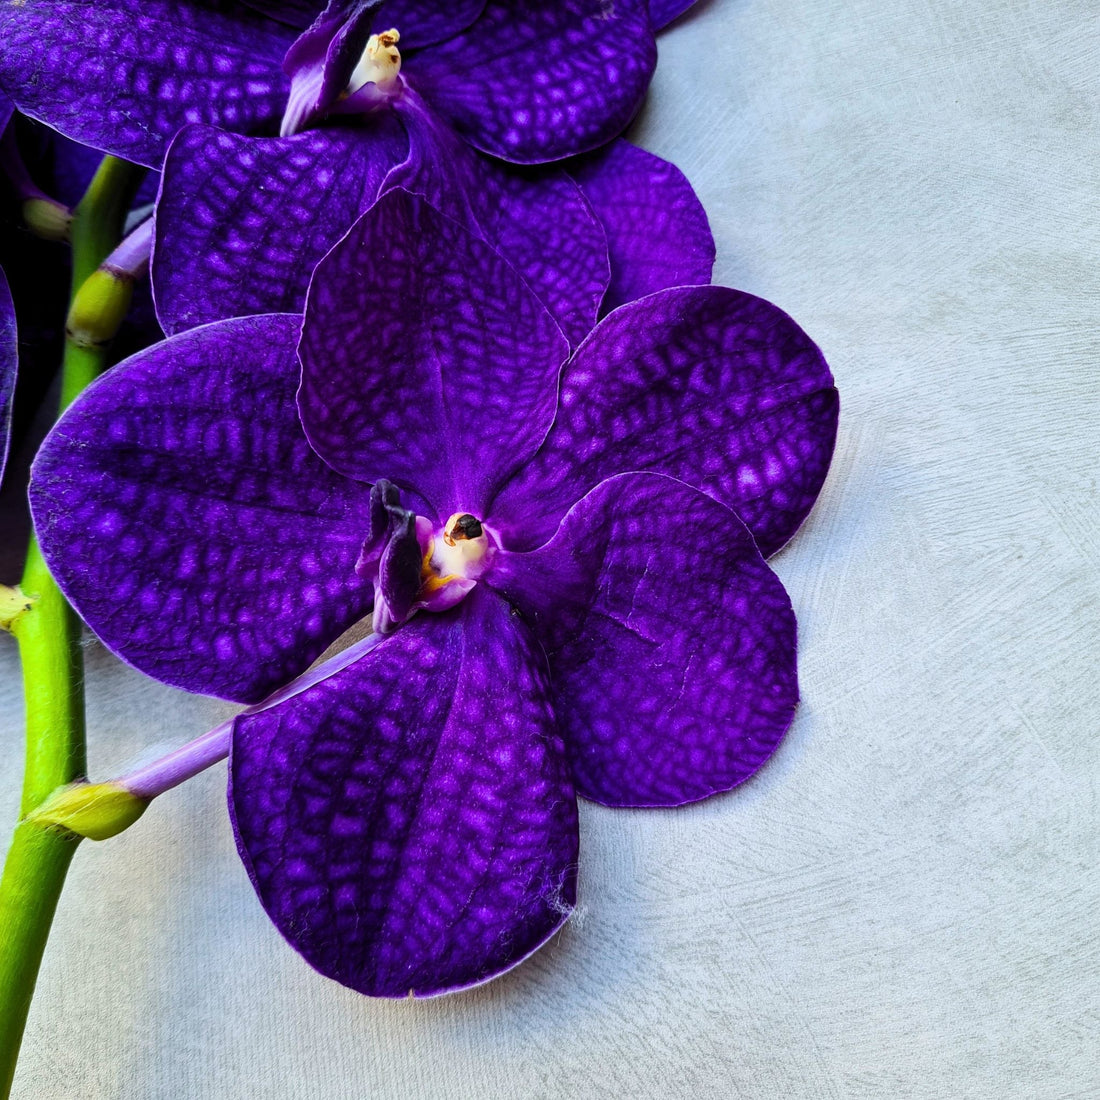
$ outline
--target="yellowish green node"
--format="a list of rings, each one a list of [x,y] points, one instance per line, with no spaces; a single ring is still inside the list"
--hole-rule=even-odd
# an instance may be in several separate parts
[[[128,791],[114,783],[91,784],[80,782],[59,788],[36,809],[29,814],[26,820],[44,826],[59,826],[88,839],[103,840],[118,834],[138,820],[148,805],[147,801],[136,797]]]
[[[77,291],[72,303],[66,325],[66,335],[77,347],[90,348],[104,345],[113,339],[128,311],[133,293],[133,278],[127,275],[121,275],[101,267],[92,273]]]
[[[15,623],[23,614],[31,609],[34,603],[34,599],[28,596],[17,586],[0,585],[0,629],[13,632]]]

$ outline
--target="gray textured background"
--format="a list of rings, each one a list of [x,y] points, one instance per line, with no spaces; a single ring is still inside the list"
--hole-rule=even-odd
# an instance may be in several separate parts
[[[711,0],[662,36],[660,67],[636,139],[683,166],[709,210],[720,250],[716,279],[772,298],[821,342],[841,385],[844,412],[836,463],[812,521],[775,561],[800,615],[803,706],[779,755],[756,780],[734,794],[674,813],[582,809],[582,912],[559,938],[516,972],[472,994],[421,1003],[371,1003],[313,974],[282,942],[261,912],[235,854],[223,806],[222,769],[159,801],[129,834],[79,851],[44,968],[16,1093],[20,1098],[701,1097],[1096,1097],[1098,974],[1097,778],[1100,526],[1097,513],[1098,313],[1097,75],[1100,23],[1093,0]],[[175,742],[207,729],[229,710],[146,682],[89,648],[93,775],[105,777],[150,742]],[[20,758],[13,644],[1,642],[0,806],[13,807]]]

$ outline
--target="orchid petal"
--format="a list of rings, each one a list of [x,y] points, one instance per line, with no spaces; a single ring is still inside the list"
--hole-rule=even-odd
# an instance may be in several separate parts
[[[285,939],[321,973],[368,995],[396,997],[442,993],[483,982],[508,969],[535,950],[566,920],[574,904],[577,845],[576,805],[560,738],[547,698],[545,659],[530,634],[497,596],[476,592],[453,614],[415,618],[361,660],[276,707],[236,719],[231,756],[230,808],[240,851],[261,902]]]
[[[408,143],[398,121],[387,111],[365,120],[362,128],[311,131],[291,138],[247,138],[208,127],[186,127],[169,146],[157,214],[152,274],[159,318],[169,334],[210,321],[252,313],[301,311],[315,264],[373,202],[388,169],[405,158]]]
[[[485,7],[486,0],[384,0],[375,24],[378,29],[396,27],[401,34],[400,45],[401,50],[418,49],[436,44],[462,32],[476,21]]]
[[[578,794],[610,806],[668,806],[697,800],[740,784],[769,758],[791,722],[798,696],[795,657],[795,618],[783,586],[760,555],[748,530],[732,512],[711,498],[671,478],[649,474],[624,474],[602,483],[571,510],[550,543],[529,554],[500,554],[485,581],[512,601],[533,625],[549,656],[555,706],[570,753]]]
[[[78,141],[158,169],[170,138],[187,122],[217,123],[239,131],[256,131],[277,121],[283,111],[289,85],[281,70],[282,56],[293,37],[290,31],[229,0],[1,0],[0,11],[0,74],[5,89],[21,111]]]
[[[231,320],[185,333],[129,358],[92,386],[58,423],[39,452],[31,478],[32,515],[47,564],[73,606],[109,648],[141,670],[171,685],[246,702],[257,701],[304,669],[371,605],[372,588],[354,572],[369,514],[369,488],[338,477],[311,451],[298,422],[294,396],[299,374],[294,350],[300,317],[278,315]]]
[[[604,478],[633,469],[666,473],[703,490],[738,513],[767,557],[786,542],[807,515],[825,479],[835,440],[838,404],[831,374],[818,348],[790,317],[768,302],[735,290],[711,286],[670,289],[621,307],[604,319],[563,371],[557,419],[534,460],[516,474],[487,512],[511,549],[531,549],[550,538],[567,509]]]
[[[242,0],[248,6],[270,18],[299,29],[304,28],[314,21],[324,6],[324,0]]]
[[[12,410],[18,362],[18,351],[16,321],[13,303],[7,281],[2,271],[0,271],[0,480],[2,480],[9,447],[12,416]]]
[[[611,282],[602,306],[605,313],[627,302],[670,287],[710,283],[715,256],[715,246],[704,209],[684,174],[674,165],[619,138],[602,149],[568,163],[568,171],[581,188],[604,227],[611,261]]]
[[[384,477],[422,493],[442,518],[457,510],[477,513],[510,471],[534,454],[553,417],[556,375],[569,350],[561,332],[515,271],[493,249],[414,196],[398,189],[383,196],[318,266],[309,292],[300,350],[303,368],[299,405],[306,434],[317,452],[337,471],[366,482]]]
[[[374,23],[376,28],[397,27],[401,34],[402,49],[419,48],[434,44],[462,31],[478,17],[485,5],[485,0],[383,0]],[[299,28],[305,28],[315,21],[326,7],[324,0],[243,0],[250,6],[270,17]],[[345,7],[353,9],[355,0],[345,0]]]
[[[564,0],[550,5],[540,0],[489,0],[480,18],[464,32],[407,59],[402,74],[476,148],[515,163],[548,162],[594,149],[620,133],[638,111],[656,62],[656,51],[645,0]]]
[[[668,25],[694,5],[698,0],[649,0],[649,6],[651,22],[654,29],[660,29]]]
[[[516,268],[549,311],[572,344],[579,344],[592,328],[610,277],[606,237],[581,189],[560,169],[545,167],[526,168],[504,164],[476,153],[428,108],[413,92],[394,103],[409,135],[409,160],[395,169],[386,183],[425,197],[435,207],[493,245]]]

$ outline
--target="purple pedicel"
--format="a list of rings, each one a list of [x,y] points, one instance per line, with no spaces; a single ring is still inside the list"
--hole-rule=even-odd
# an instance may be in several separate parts
[[[234,723],[230,802],[240,849],[262,903],[284,935],[321,972],[370,995],[431,994],[466,987],[505,971],[547,939],[575,902],[576,823],[573,790],[612,806],[675,806],[738,785],[766,761],[789,724],[797,699],[794,614],[780,583],[761,558],[754,537],[779,546],[805,516],[827,467],[836,429],[836,392],[819,352],[786,315],[764,301],[718,287],[667,289],[613,311],[565,366],[566,344],[544,308],[495,251],[416,197],[395,190],[382,198],[317,267],[301,331],[301,376],[291,354],[298,327],[286,316],[222,322],[187,332],[122,364],[80,398],[47,441],[32,478],[32,507],[47,559],[66,593],[113,649],[164,680],[249,701],[296,673],[373,601],[383,642]],[[419,593],[409,607],[413,532],[422,552]],[[288,404],[300,378],[302,433]],[[156,392],[156,418],[133,401]]]

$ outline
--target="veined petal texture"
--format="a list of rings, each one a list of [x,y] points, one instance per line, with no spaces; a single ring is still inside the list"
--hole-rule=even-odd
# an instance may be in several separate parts
[[[389,111],[365,119],[363,125],[311,131],[288,138],[250,138],[203,126],[185,127],[172,142],[165,162],[163,183],[157,209],[152,275],[159,320],[168,334],[211,321],[256,313],[301,311],[315,264],[373,202],[386,173],[407,156],[408,142],[402,127]]]
[[[374,30],[396,27],[401,33],[401,49],[418,48],[439,42],[465,29],[478,17],[485,5],[485,0],[384,0],[374,20]],[[324,11],[337,5],[326,5],[324,0],[244,0],[248,5],[270,17],[302,29],[306,28]],[[356,0],[343,0],[347,15],[351,15],[356,5]]]
[[[15,312],[8,284],[4,274],[0,270],[0,480],[2,480],[9,447],[12,415],[12,408],[18,364],[18,345]]]
[[[168,143],[177,130],[188,123],[206,122],[243,132],[255,131],[278,123],[290,85],[281,68],[282,57],[294,37],[293,31],[232,0],[0,0],[0,83],[22,112],[87,145],[159,169]]]
[[[317,452],[337,470],[366,482],[385,477],[424,496],[442,519],[458,510],[479,514],[499,483],[536,450],[553,417],[556,377],[569,349],[560,330],[517,273],[495,250],[415,196],[397,189],[384,195],[318,266],[310,290],[300,348],[303,371],[299,405],[306,433]]]
[[[668,806],[700,799],[740,784],[768,759],[791,722],[797,700],[795,617],[783,586],[761,557],[751,535],[735,514],[706,495],[671,478],[650,474],[624,474],[602,483],[569,512],[551,542],[527,554],[502,553],[485,581],[519,607],[548,651],[554,704],[567,744],[579,794],[610,806]]]
[[[411,91],[394,104],[409,134],[409,160],[392,171],[386,187],[399,187],[424,197],[434,206],[492,245],[517,269],[574,346],[580,343],[593,327],[609,281],[608,245],[604,230],[579,186],[561,169],[551,166],[526,167],[506,164],[476,152]]]
[[[715,245],[704,209],[691,186],[678,167],[620,138],[599,150],[568,163],[570,175],[577,181],[605,229],[610,259],[610,283],[601,310],[605,313],[625,303],[666,288],[710,283],[715,256]]]
[[[374,24],[378,32],[394,26],[401,34],[400,47],[405,51],[434,45],[463,31],[474,23],[485,7],[486,0],[384,0]]]
[[[563,748],[548,699],[544,655],[526,628],[498,596],[478,590],[453,614],[417,617],[359,661],[280,705],[236,720],[230,764],[230,809],[243,859],[266,911],[289,942],[320,972],[365,994],[393,997],[442,993],[480,983],[510,968],[542,944],[567,918],[575,902],[577,846],[576,806]]]
[[[512,549],[530,549],[550,539],[568,508],[602,480],[621,472],[647,470],[668,474],[701,489],[738,512],[766,557],[786,543],[810,510],[827,473],[835,441],[838,403],[831,374],[818,348],[787,314],[760,298],[726,288],[709,286],[669,289],[621,307],[604,319],[562,372],[557,419],[535,458],[515,475],[492,504],[490,514]]]
[[[232,320],[190,331],[133,356],[90,387],[54,427],[33,466],[30,496],[36,530],[50,570],[75,608],[106,645],[132,665],[168,684],[246,702],[256,702],[306,668],[335,638],[370,609],[373,592],[354,570],[369,518],[369,487],[339,477],[313,453],[302,432],[294,403],[299,374],[295,351],[300,317],[275,315]]]
[[[646,0],[559,0],[489,0],[481,16],[468,30],[411,57],[403,69],[410,83],[477,148],[515,163],[543,163],[594,149],[620,133],[638,111],[657,60]]]

